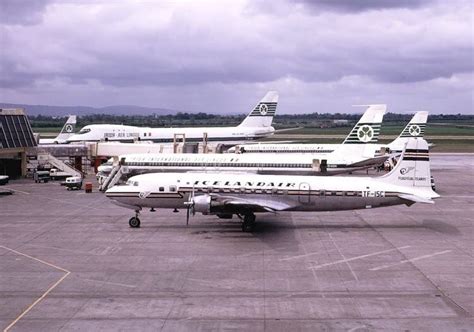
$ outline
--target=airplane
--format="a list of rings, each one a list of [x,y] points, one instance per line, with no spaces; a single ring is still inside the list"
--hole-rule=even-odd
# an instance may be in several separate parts
[[[136,140],[147,141],[158,143],[174,142],[176,135],[184,135],[186,142],[198,142],[202,141],[207,133],[207,141],[213,141],[231,143],[236,144],[240,142],[259,139],[272,135],[275,130],[271,125],[276,111],[278,100],[278,93],[275,91],[269,91],[263,98],[251,111],[248,115],[238,126],[232,127],[203,127],[159,128],[141,127],[122,125],[104,124],[88,125],[82,128],[77,134],[72,136],[67,139],[68,143],[89,141],[90,142],[107,141],[132,142]]]
[[[171,172],[221,172],[226,173],[241,172],[261,174],[326,175],[333,175],[367,169],[373,167],[377,167],[395,156],[384,151],[379,152],[374,145],[361,145],[353,146],[343,145],[332,153],[315,155],[309,154],[291,154],[287,153],[275,154],[175,154],[132,154],[119,156],[112,164],[108,163],[104,166],[99,166],[97,176],[102,191],[117,183],[124,176],[129,177],[137,174]]]
[[[364,209],[404,204],[410,206],[416,203],[431,203],[440,196],[432,190],[428,144],[423,138],[410,138],[396,166],[391,172],[379,177],[328,177],[213,173],[186,173],[144,174],[129,178],[126,184],[115,186],[106,191],[106,195],[114,204],[134,210],[136,215],[129,220],[129,227],[140,227],[139,213],[143,208],[178,209],[187,208],[186,224],[191,214],[199,213],[215,215],[221,218],[231,219],[234,214],[242,218],[242,231],[252,231],[256,220],[255,213],[290,211],[331,211]]]
[[[424,111],[420,111],[415,114],[410,121],[405,127],[399,136],[393,141],[385,145],[387,147],[393,152],[401,152],[406,144],[410,137],[418,137],[423,138],[428,117],[428,112]],[[429,143],[430,148],[433,145]]]
[[[108,162],[103,166],[99,166],[97,176],[103,190],[116,183],[107,181],[107,177],[115,177],[118,172],[122,172],[129,176],[143,173],[160,172],[218,171],[229,172],[241,171],[264,174],[333,175],[355,171],[381,165],[391,157],[383,151],[379,151],[376,145],[364,142],[376,141],[379,135],[380,127],[386,109],[385,105],[370,106],[346,140],[355,144],[340,144],[337,149],[330,153],[320,153],[316,155],[306,154],[279,154],[275,155],[265,154],[169,154],[130,154],[119,156],[115,164]],[[370,128],[370,131],[363,132],[371,138],[360,138],[358,132],[360,128]],[[360,142],[365,144],[357,144],[356,140]]]
[[[342,144],[373,144],[378,142],[382,121],[387,108],[385,104],[374,104],[367,105],[367,109],[345,139]],[[232,153],[270,153],[274,152],[293,153],[332,153],[340,144],[328,144],[288,143],[284,144],[272,142],[268,143],[262,142],[260,143],[239,144],[228,149],[227,152]]]
[[[62,144],[66,143],[66,140],[73,135],[75,130],[77,117],[75,116],[77,115],[70,115],[68,118],[61,131],[55,138],[51,139],[41,139],[40,137],[39,143],[40,145],[51,144]]]
[[[305,143],[297,144],[293,143],[287,144],[263,143],[241,144],[230,148],[226,152],[235,153],[329,153],[337,149],[341,144],[311,144]],[[377,149],[387,148],[393,152],[401,152],[409,137],[423,137],[429,112],[421,111],[415,114],[397,138],[388,144],[378,144]],[[367,124],[372,107],[369,107],[362,117],[343,142],[342,144],[351,144],[357,142],[354,137],[365,139],[365,136],[359,136],[358,131],[361,131],[360,135],[367,127],[374,128],[374,134],[371,140],[366,142],[361,141],[360,144],[366,143],[375,144],[379,138],[380,126],[376,127],[375,123]],[[385,105],[378,105],[379,108]]]

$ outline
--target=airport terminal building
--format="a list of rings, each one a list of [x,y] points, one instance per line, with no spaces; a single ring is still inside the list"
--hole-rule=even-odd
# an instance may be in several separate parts
[[[37,144],[29,121],[23,109],[0,109],[0,175],[7,175],[11,178],[14,178],[26,175],[27,169],[27,154],[28,150],[37,146]]]

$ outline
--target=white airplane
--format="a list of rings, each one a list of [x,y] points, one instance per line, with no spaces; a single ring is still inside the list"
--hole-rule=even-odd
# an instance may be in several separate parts
[[[184,135],[186,142],[199,142],[203,140],[204,135],[207,134],[207,140],[215,142],[233,142],[237,143],[252,140],[258,139],[272,135],[275,130],[271,125],[276,111],[278,100],[278,93],[275,91],[269,91],[263,98],[251,111],[245,119],[238,126],[232,127],[197,127],[165,128],[156,128],[106,124],[87,125],[76,134],[66,139],[69,143],[73,142],[94,141],[109,141],[132,142],[136,140],[149,141],[158,143],[173,142],[176,135]]]
[[[40,145],[51,144],[62,144],[67,143],[67,139],[73,135],[75,130],[77,117],[75,116],[77,115],[70,115],[68,118],[61,131],[56,138],[50,139],[41,139],[40,137],[39,143]]]
[[[378,142],[382,121],[387,108],[385,104],[374,104],[369,106],[345,139],[342,144],[370,144],[374,144]],[[329,144],[287,143],[276,143],[258,143],[240,144],[228,149],[227,152],[234,153],[270,153],[275,152],[282,153],[331,153],[337,148],[341,146],[341,144]]]
[[[373,141],[378,138],[381,123],[386,109],[384,105],[370,106],[361,120],[352,131],[346,140],[355,144],[342,144],[334,151],[330,153],[306,154],[254,154],[248,153],[238,154],[130,154],[119,156],[114,165],[109,162],[99,167],[97,176],[102,186],[102,191],[115,184],[112,178],[116,177],[117,173],[129,176],[145,173],[162,172],[183,172],[196,171],[247,172],[265,174],[331,175],[345,173],[381,165],[391,156],[377,150],[379,148],[374,144],[356,144],[356,140],[363,143],[354,137],[361,137],[358,133],[359,128],[370,128],[370,130],[364,130],[364,134],[371,136],[362,140]]]
[[[240,144],[227,150],[228,152],[245,153],[329,153],[339,148],[341,144],[312,144],[304,143],[298,144],[292,143],[286,144],[264,143],[255,143],[251,144]],[[422,111],[416,113],[397,138],[390,143],[386,144],[380,144],[376,145],[377,149],[388,148],[394,152],[401,152],[409,137],[423,137],[428,117],[428,112]],[[360,144],[373,144],[377,142],[380,131],[380,126],[375,123],[368,123],[373,109],[370,106],[343,142],[342,144],[353,144],[356,142]],[[371,136],[370,140],[366,139]],[[377,105],[381,107],[385,105]]]
[[[137,213],[128,221],[131,227],[140,227],[139,211],[145,208],[161,208],[176,209],[187,207],[187,224],[191,213],[200,212],[204,214],[213,214],[223,218],[231,218],[236,213],[242,220],[242,231],[251,231],[255,221],[255,213],[268,212],[276,213],[282,211],[330,211],[362,209],[405,204],[409,206],[415,203],[432,203],[439,195],[432,190],[428,146],[427,142],[421,138],[410,138],[395,168],[389,173],[379,177],[327,177],[272,175],[208,173],[181,173],[147,174],[131,177],[126,185],[116,186],[106,191],[106,196],[119,206],[132,209]]]
[[[423,138],[428,117],[428,112],[424,111],[420,111],[415,114],[410,121],[405,127],[399,136],[393,141],[385,145],[381,145],[387,147],[393,152],[401,152],[408,141],[410,137],[416,137]]]
[[[107,164],[99,167],[97,175],[100,183],[104,183],[105,179],[114,177],[118,174],[128,176],[146,173],[171,172],[207,172],[211,171],[228,172],[242,172],[264,174],[288,174],[311,175],[332,175],[351,172],[381,165],[388,159],[394,156],[384,153],[379,153],[373,145],[364,145],[350,146],[344,145],[332,153],[315,155],[309,154],[253,154],[249,153],[245,154],[131,154],[118,157],[118,163],[114,165]]]

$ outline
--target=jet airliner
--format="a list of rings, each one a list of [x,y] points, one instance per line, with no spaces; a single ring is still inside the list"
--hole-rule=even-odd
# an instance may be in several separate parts
[[[378,144],[377,149],[387,148],[391,151],[396,152],[401,152],[409,137],[423,137],[428,117],[428,112],[422,111],[416,113],[397,138],[388,144],[383,144],[377,143],[381,126],[370,121],[370,116],[375,106],[382,108],[386,105],[374,105],[369,107],[362,117],[343,142],[342,144],[313,144],[303,143],[299,144],[295,143],[278,144],[272,143],[260,143],[240,144],[229,149],[228,152],[245,153],[329,153],[335,150],[345,144]]]
[[[84,127],[75,135],[68,138],[66,142],[91,142],[106,141],[133,142],[138,140],[145,141],[151,141],[157,143],[166,143],[174,142],[176,134],[184,136],[186,142],[198,142],[203,141],[204,135],[207,135],[207,140],[214,142],[224,142],[228,144],[237,144],[241,142],[263,138],[272,135],[275,131],[272,125],[273,118],[276,112],[278,100],[278,93],[275,91],[269,91],[263,98],[251,111],[248,115],[238,126],[232,127],[217,127],[159,128],[141,127],[122,125],[102,124],[88,125]]]
[[[68,118],[61,131],[55,138],[51,139],[41,139],[40,137],[39,143],[40,145],[51,144],[62,144],[67,143],[67,139],[73,135],[75,130],[76,124],[76,115],[70,115]]]

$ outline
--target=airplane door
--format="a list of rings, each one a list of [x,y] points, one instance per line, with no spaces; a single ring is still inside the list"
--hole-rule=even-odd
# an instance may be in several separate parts
[[[299,202],[303,204],[309,204],[311,200],[310,191],[310,186],[308,183],[302,182],[304,183],[300,183],[299,188]]]

